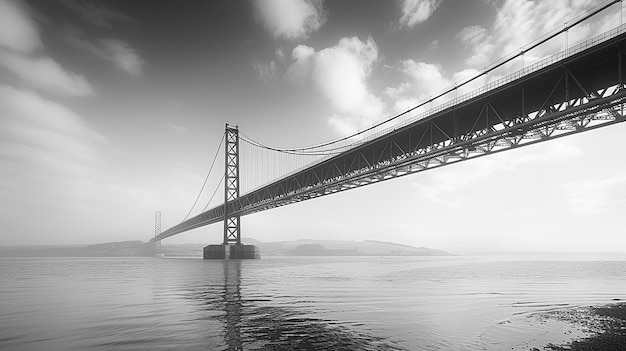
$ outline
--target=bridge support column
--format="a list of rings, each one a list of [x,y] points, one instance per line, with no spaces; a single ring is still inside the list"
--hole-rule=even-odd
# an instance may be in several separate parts
[[[260,259],[260,249],[253,245],[236,244],[232,245],[209,245],[203,248],[203,258],[206,259]]]
[[[241,242],[241,237],[240,214],[234,214],[238,210],[235,203],[239,196],[239,141],[238,126],[231,126],[226,123],[225,140],[225,175],[224,179],[225,183],[224,212],[224,233],[222,245],[209,245],[204,248],[203,255],[203,259],[253,259],[260,258],[260,250],[256,247],[252,245],[243,245]]]
[[[230,258],[226,256],[227,251],[229,254],[229,250],[227,250],[227,245],[209,245],[203,248],[203,259],[227,259]]]

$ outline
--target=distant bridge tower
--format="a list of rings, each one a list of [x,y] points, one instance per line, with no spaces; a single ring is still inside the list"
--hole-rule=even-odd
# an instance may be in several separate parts
[[[161,234],[161,212],[156,210],[155,215],[155,237],[156,237]],[[161,241],[156,239],[155,244],[155,254],[161,254],[162,252]]]
[[[225,191],[223,214],[224,222],[223,242],[222,245],[209,245],[204,248],[203,255],[204,259],[252,259],[260,257],[260,249],[252,245],[243,245],[241,241],[241,234],[240,215],[237,211],[236,204],[240,194],[239,169],[239,137],[238,126],[232,126],[226,123],[225,136],[225,173],[224,177]]]

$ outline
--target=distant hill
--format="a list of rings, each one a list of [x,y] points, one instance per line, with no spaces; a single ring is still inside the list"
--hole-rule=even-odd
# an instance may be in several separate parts
[[[323,246],[319,244],[303,244],[296,247],[296,248],[287,252],[288,255],[297,256],[358,256],[363,255],[355,249],[328,249]]]
[[[307,248],[306,245],[319,245],[323,250],[317,247],[317,255],[344,256],[444,256],[451,255],[444,251],[421,247],[417,248],[412,246],[396,243],[370,240],[360,241],[312,240],[308,239],[303,240],[268,243],[261,243],[262,254],[295,255],[310,254],[312,247]]]
[[[261,249],[261,256],[272,255],[315,256],[449,256],[450,254],[444,251],[422,247],[415,247],[407,245],[389,242],[369,240],[363,241],[352,241],[318,240],[304,239],[292,241],[268,242],[263,242],[250,238],[243,238],[242,243],[254,245]],[[204,244],[168,244],[165,241],[162,245],[165,256],[197,256],[201,255]]]
[[[132,256],[150,256],[152,253],[145,242],[139,241],[126,241],[122,242],[116,242],[106,243],[84,246],[54,246],[10,247],[0,247],[0,257],[109,257]]]
[[[407,245],[389,242],[371,240],[357,241],[316,240],[304,239],[292,241],[270,242],[262,242],[251,238],[247,238],[242,240],[246,244],[255,245],[261,249],[261,255],[320,256],[446,256],[451,255],[445,251],[421,247],[415,247]],[[151,256],[152,254],[145,242],[139,241],[124,241],[82,246],[42,246],[20,247],[0,247],[0,257],[113,257],[136,256]],[[207,244],[169,244],[163,241],[162,246],[163,253],[167,256],[201,257],[203,249]]]

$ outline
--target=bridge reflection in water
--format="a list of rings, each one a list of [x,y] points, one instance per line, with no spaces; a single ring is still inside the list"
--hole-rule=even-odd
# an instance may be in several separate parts
[[[255,296],[247,297],[242,290],[242,279],[245,279],[247,261],[231,259],[203,261],[207,266],[207,280],[204,286],[196,286],[190,297],[194,300],[200,300],[206,313],[206,319],[218,322],[222,329],[219,333],[209,329],[208,335],[221,335],[223,340],[208,340],[208,344],[217,350],[237,351],[242,350],[377,350],[407,350],[393,342],[355,330],[339,322],[312,317],[315,312],[289,307],[272,305],[271,297]],[[223,270],[223,281],[215,282],[215,272]],[[215,323],[208,323],[209,328],[216,327]],[[295,304],[301,306],[305,301]]]
[[[243,302],[241,294],[241,260],[228,260],[223,262],[224,270],[224,291],[223,298],[226,322],[225,331],[225,340],[230,350],[243,350],[241,336],[241,326],[242,306]]]

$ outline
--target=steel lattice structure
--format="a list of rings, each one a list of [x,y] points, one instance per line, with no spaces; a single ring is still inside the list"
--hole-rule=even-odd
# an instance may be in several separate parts
[[[439,107],[417,120],[398,126],[384,134],[363,142],[340,154],[323,160],[311,166],[241,196],[227,197],[226,206],[221,205],[193,217],[162,233],[160,239],[228,218],[237,218],[237,227],[241,216],[383,181],[466,160],[623,122],[626,93],[624,86],[623,67],[626,26],[621,26],[516,73],[476,92],[465,95]]]
[[[223,216],[224,226],[224,233],[223,244],[241,244],[240,227],[240,215],[237,208],[233,206],[239,197],[239,141],[238,126],[233,127],[226,124],[225,138],[226,142],[225,147],[225,196]]]
[[[161,233],[161,212],[156,210],[155,215],[155,236],[154,234],[155,240]],[[155,245],[155,252],[157,253],[161,253],[162,251],[161,240],[156,240],[154,241]]]

